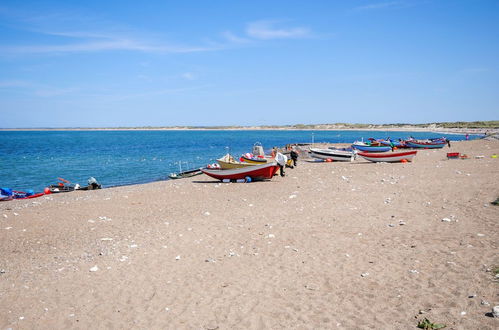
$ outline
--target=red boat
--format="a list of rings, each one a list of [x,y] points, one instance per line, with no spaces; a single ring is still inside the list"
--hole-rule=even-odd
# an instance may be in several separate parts
[[[261,165],[256,165],[247,167],[231,169],[224,170],[208,169],[200,169],[203,173],[209,176],[219,180],[235,180],[244,179],[247,177],[251,178],[252,181],[258,180],[271,179],[280,167],[275,162],[271,162]]]
[[[374,162],[395,162],[412,161],[412,158],[416,155],[417,151],[411,151],[407,152],[399,152],[377,153],[372,153],[362,152],[356,153],[361,156],[367,160]]]

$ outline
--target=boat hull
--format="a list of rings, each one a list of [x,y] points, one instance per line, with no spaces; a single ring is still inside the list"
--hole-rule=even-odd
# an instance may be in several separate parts
[[[353,145],[352,143],[352,148],[362,151],[367,152],[386,152],[391,150],[391,147],[387,146],[372,146],[365,144],[360,144],[354,143]]]
[[[382,153],[376,154],[363,152],[359,152],[358,155],[369,161],[374,162],[400,162],[404,160],[408,161],[412,161],[412,158],[416,155],[417,151],[410,151],[406,152],[398,152]]]
[[[258,180],[271,179],[275,174],[280,167],[274,162],[265,164],[261,165],[255,165],[248,167],[239,168],[235,169],[219,170],[202,169],[201,171],[205,174],[216,179],[221,180],[235,180],[244,179],[249,176],[253,180]]]
[[[314,158],[323,159],[331,159],[335,161],[353,161],[354,159],[355,153],[352,151],[344,151],[340,150],[324,149],[310,148],[310,156]]]
[[[406,144],[408,147],[413,148],[422,148],[431,149],[442,148],[448,143],[444,142],[427,142],[429,143],[421,142],[417,142],[407,141]]]

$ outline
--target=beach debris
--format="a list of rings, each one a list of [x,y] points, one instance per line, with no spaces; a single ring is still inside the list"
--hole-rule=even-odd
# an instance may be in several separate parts
[[[469,298],[474,298],[478,295],[474,294],[472,294],[467,297]]]
[[[427,330],[434,329],[441,329],[446,327],[446,325],[444,324],[433,323],[431,322],[426,318],[422,321],[419,321],[417,327],[423,329]]]
[[[492,316],[495,318],[499,318],[499,306],[494,306],[492,310]]]
[[[101,241],[111,241],[114,239],[112,238],[101,238]]]
[[[466,315],[467,313],[464,311],[463,311],[459,314],[462,316]]]
[[[449,218],[444,218],[440,221],[445,222],[451,222],[451,219]]]
[[[412,269],[413,270],[409,270],[409,272],[414,274],[418,274],[420,272],[418,270]]]
[[[402,220],[399,220],[399,225],[401,226],[406,225],[406,222]]]
[[[389,227],[395,227],[395,224],[388,224]]]
[[[88,271],[93,272],[97,272],[99,270],[98,266],[95,266],[89,269],[91,270]]]
[[[128,247],[132,248],[136,248],[139,246],[137,244],[133,244]]]
[[[488,306],[490,306],[490,303],[488,301],[482,300],[481,301],[481,305]]]
[[[14,213],[13,212],[14,216],[18,216],[19,214],[15,212]]]
[[[3,214],[4,219],[5,218],[8,218],[7,214]]]
[[[128,257],[126,256],[120,256],[122,257],[118,260],[122,262],[129,260],[128,259]]]
[[[207,258],[209,259],[205,259],[205,262],[212,262],[212,263],[216,262],[216,260],[212,258]]]
[[[477,236],[482,237],[486,236],[484,235],[486,234],[477,233]]]
[[[306,289],[311,290],[318,290],[318,286],[314,284],[306,284],[305,287]]]
[[[268,234],[267,238],[275,238],[275,235],[273,234]]]
[[[205,216],[209,216],[210,214],[211,213],[207,211],[205,212],[204,213]]]
[[[362,273],[361,276],[361,277],[365,277],[369,276],[369,274],[367,271],[366,273]]]
[[[346,181],[349,181],[348,177],[344,176],[341,176],[342,179]]]
[[[180,255],[177,255],[175,258],[175,260],[180,260],[181,259]]]
[[[293,199],[297,197],[297,195],[293,195],[295,194],[291,195],[290,194],[289,199]]]
[[[0,269],[0,274],[2,274],[6,273],[5,269]]]
[[[391,201],[392,201],[390,197],[386,198],[384,201],[384,203],[387,204],[391,203]]]

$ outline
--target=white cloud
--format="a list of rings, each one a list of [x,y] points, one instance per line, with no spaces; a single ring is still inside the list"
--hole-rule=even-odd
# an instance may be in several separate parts
[[[181,74],[181,76],[183,79],[190,80],[195,80],[196,78],[196,77],[193,73],[189,72],[184,72],[186,73]]]
[[[230,31],[226,31],[222,33],[222,36],[227,40],[233,43],[240,43],[238,44],[247,43],[251,41],[249,39],[240,37],[235,35],[231,32]]]
[[[271,21],[258,21],[247,24],[246,33],[251,37],[257,39],[267,40],[272,39],[285,39],[306,38],[311,36],[311,31],[307,28],[301,27],[281,28],[274,26],[279,22]]]
[[[105,40],[88,40],[81,42],[61,44],[41,45],[6,46],[0,46],[0,52],[4,54],[21,54],[66,53],[112,51],[133,51],[149,53],[186,53],[212,51],[217,49],[214,47],[178,46],[148,43],[135,40],[125,39],[109,39]]]
[[[380,9],[389,7],[393,7],[402,5],[402,2],[400,1],[390,1],[392,2],[387,2],[375,3],[367,5],[357,7],[354,9],[361,10],[369,10]]]

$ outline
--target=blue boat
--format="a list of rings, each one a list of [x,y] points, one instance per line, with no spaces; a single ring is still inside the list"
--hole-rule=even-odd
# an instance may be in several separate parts
[[[362,142],[357,142],[359,141],[352,143],[352,148],[362,151],[371,152],[386,152],[391,150],[391,147],[389,146],[376,145],[372,145]]]
[[[377,141],[385,146],[390,146],[390,148],[393,144],[393,146],[399,148],[403,148],[407,147],[405,143],[405,141],[401,141],[385,140],[379,140]]]
[[[442,148],[448,143],[445,141],[440,140],[430,141],[416,141],[408,140],[407,142],[406,140],[406,145],[411,148],[422,148],[429,149]]]

